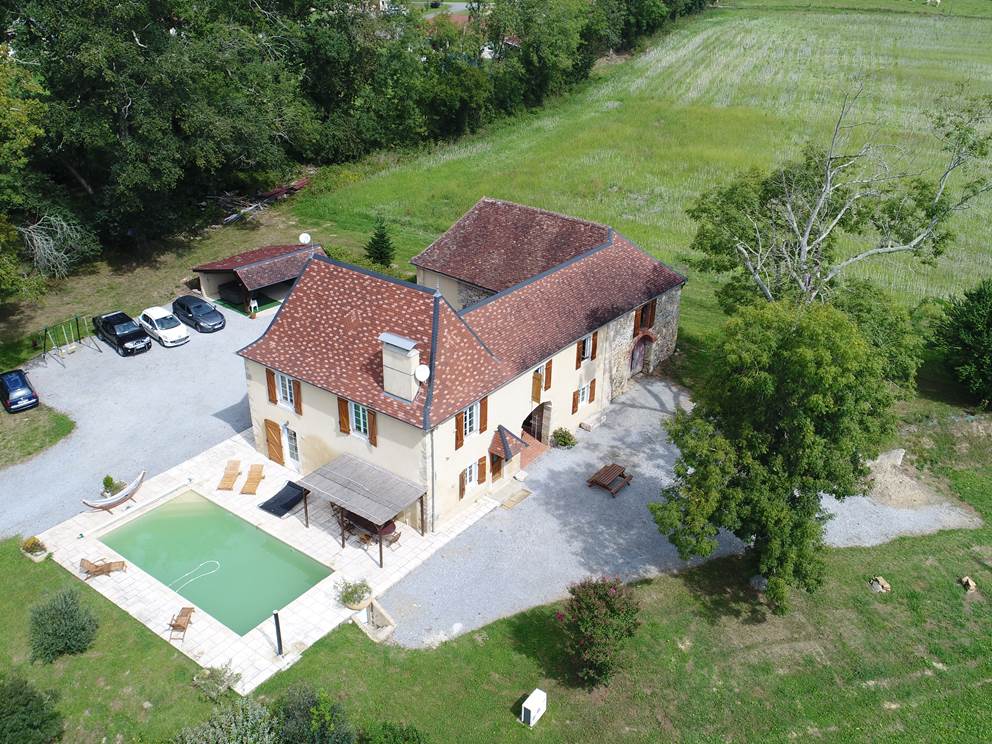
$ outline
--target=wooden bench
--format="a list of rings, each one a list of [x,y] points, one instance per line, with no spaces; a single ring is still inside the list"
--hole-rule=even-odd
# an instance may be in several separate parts
[[[603,467],[587,480],[587,486],[597,486],[609,491],[614,498],[618,492],[632,481],[632,476],[625,473],[625,468],[616,464],[611,464]]]

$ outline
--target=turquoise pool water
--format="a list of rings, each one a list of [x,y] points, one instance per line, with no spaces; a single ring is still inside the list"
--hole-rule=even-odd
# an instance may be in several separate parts
[[[190,490],[175,497],[161,506],[103,536],[102,542],[239,634],[243,635],[329,575],[330,569]]]

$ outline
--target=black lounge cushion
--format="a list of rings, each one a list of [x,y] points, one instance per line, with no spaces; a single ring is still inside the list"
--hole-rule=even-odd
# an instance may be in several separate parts
[[[288,482],[276,495],[259,505],[259,508],[275,516],[282,518],[303,500],[305,489],[298,485],[292,482]]]

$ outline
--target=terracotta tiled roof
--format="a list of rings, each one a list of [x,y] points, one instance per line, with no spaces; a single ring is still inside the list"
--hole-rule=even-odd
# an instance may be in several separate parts
[[[315,244],[277,245],[267,246],[194,267],[193,271],[204,272],[233,271],[249,291],[297,278],[307,261],[314,255],[324,255],[321,246]]]
[[[498,456],[507,461],[529,446],[525,441],[502,425],[499,425],[493,435],[489,448],[489,452]]]
[[[526,371],[604,324],[685,282],[682,276],[647,254],[627,239],[611,230],[609,243],[605,247],[592,251],[540,276],[485,299],[460,313],[502,363],[509,367],[511,377]]]
[[[501,291],[601,245],[608,237],[610,229],[606,226],[534,208],[484,197],[445,233],[411,261],[414,265],[444,274],[493,292]]]
[[[249,359],[418,427],[429,428],[454,414],[472,400],[476,390],[493,390],[505,377],[505,370],[436,291],[318,256],[309,262],[264,336],[238,353]],[[431,366],[432,374],[411,403],[385,393],[383,386],[381,335],[384,331],[415,340],[421,363]]]

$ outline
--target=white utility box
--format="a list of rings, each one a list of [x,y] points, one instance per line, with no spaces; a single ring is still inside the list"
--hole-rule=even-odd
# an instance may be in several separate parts
[[[547,705],[547,695],[542,689],[535,689],[526,699],[522,704],[520,717],[520,721],[532,728],[545,712]]]

